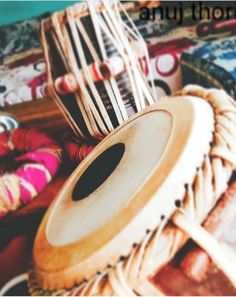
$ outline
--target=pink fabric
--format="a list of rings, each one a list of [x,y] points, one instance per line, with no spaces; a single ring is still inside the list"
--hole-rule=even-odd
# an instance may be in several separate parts
[[[32,185],[38,193],[42,191],[46,185],[47,183],[47,181],[46,176],[44,171],[37,168],[31,167],[30,168],[30,164],[29,163],[29,167],[25,168],[22,165],[20,168],[16,170],[15,174]]]
[[[29,152],[15,159],[18,161],[31,161],[44,165],[50,173],[52,175],[54,175],[56,173],[58,165],[58,157],[54,156],[52,153],[46,152],[34,151],[36,152]]]
[[[19,186],[21,195],[20,196],[20,203],[14,203],[18,197],[14,197],[11,189],[7,189],[9,203],[6,208],[4,201],[2,204],[0,196],[0,217],[5,216],[11,207],[16,207],[13,205],[25,204],[30,202],[36,194],[41,192],[57,171],[60,163],[60,156],[61,150],[57,143],[45,134],[35,130],[28,130],[19,128],[10,132],[5,132],[0,134],[0,157],[5,157],[12,149],[19,152],[24,152],[20,157],[15,158],[15,162],[23,162],[23,165],[18,168],[12,175],[18,177],[23,181]],[[30,184],[37,193],[32,193],[24,184],[24,180],[26,184]],[[34,166],[36,164],[40,164],[39,168]],[[3,175],[0,179],[5,177]]]
[[[29,203],[32,199],[31,193],[30,193],[28,189],[27,189],[23,186],[21,184],[20,189],[21,195],[21,199],[24,205]]]

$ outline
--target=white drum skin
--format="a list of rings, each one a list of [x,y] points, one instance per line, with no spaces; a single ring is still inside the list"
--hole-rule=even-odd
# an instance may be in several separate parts
[[[83,200],[75,202],[71,198],[72,193],[70,191],[67,196],[63,196],[57,202],[54,209],[49,218],[46,231],[48,242],[54,246],[61,246],[69,244],[82,239],[103,225],[108,223],[109,219],[116,215],[132,197],[147,178],[160,159],[168,142],[172,125],[172,118],[167,112],[161,111],[157,116],[154,111],[148,114],[143,122],[140,118],[125,127],[116,134],[116,139],[117,143],[125,143],[124,153],[119,163],[115,169],[115,174],[111,174],[100,187]],[[74,182],[71,186],[73,191]],[[131,167],[130,164],[136,164]]]

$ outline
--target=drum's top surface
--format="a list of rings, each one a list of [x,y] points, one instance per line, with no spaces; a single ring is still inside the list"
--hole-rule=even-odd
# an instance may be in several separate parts
[[[71,176],[56,199],[47,212],[41,224],[36,237],[33,253],[36,271],[42,286],[53,288],[68,287],[91,277],[99,271],[103,271],[108,265],[115,265],[121,256],[127,256],[130,252],[134,243],[140,243],[143,239],[147,230],[153,230],[157,228],[163,216],[169,218],[176,209],[176,200],[183,200],[185,191],[185,184],[193,182],[198,167],[202,164],[205,155],[209,152],[214,124],[213,112],[209,104],[202,100],[185,96],[166,99],[138,114],[118,128],[99,144],[95,149],[77,168]]]
[[[156,115],[157,111],[149,112],[145,117],[145,120],[141,117],[132,122],[123,129],[118,131],[109,148],[101,153],[84,171],[79,173],[67,195],[61,197],[50,216],[47,226],[46,232],[49,243],[56,246],[65,245],[81,239],[97,229],[104,224],[120,210],[127,203],[150,174],[153,169],[157,164],[161,157],[167,144],[171,131],[172,123],[172,119],[171,115],[164,111],[158,111],[158,116]],[[101,181],[101,174],[103,177]]]

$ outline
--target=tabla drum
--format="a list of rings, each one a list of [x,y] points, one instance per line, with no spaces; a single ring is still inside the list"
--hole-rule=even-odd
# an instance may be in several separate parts
[[[31,295],[123,295],[148,294],[142,285],[149,275],[161,268],[169,261],[190,237],[200,245],[223,271],[235,286],[236,282],[236,270],[231,261],[236,259],[235,255],[230,248],[214,239],[201,225],[203,221],[227,187],[227,183],[236,165],[236,140],[235,136],[236,120],[236,106],[232,99],[222,90],[211,89],[207,90],[197,86],[188,86],[175,96],[165,98],[131,118],[106,137],[84,161],[78,166],[48,210],[37,232],[33,252],[33,266],[29,274],[29,286]]]
[[[154,89],[154,84],[149,82],[144,74],[145,68],[149,66],[149,62],[146,45],[144,41],[120,2],[113,0],[109,1],[101,0],[97,6],[94,5],[95,1],[88,1],[77,4],[60,13],[54,13],[51,18],[43,21],[41,27],[41,42],[45,56],[48,81],[46,89],[62,111],[71,126],[79,137],[87,140],[103,138],[132,115],[155,102]]]

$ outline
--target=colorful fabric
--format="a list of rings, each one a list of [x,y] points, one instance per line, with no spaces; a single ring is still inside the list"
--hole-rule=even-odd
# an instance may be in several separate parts
[[[236,36],[232,37],[205,43],[192,48],[183,53],[181,60],[183,75],[183,81],[184,85],[191,83],[198,84],[207,87],[215,87],[224,89],[234,98],[236,98]]]
[[[17,168],[15,172],[4,173],[0,178],[0,217],[4,216],[8,213],[17,209],[21,206],[29,202],[42,191],[56,173],[60,163],[60,156],[61,150],[57,143],[44,134],[34,130],[27,130],[19,128],[8,132],[4,132],[0,134],[0,157],[6,157],[11,151],[23,152],[23,155],[15,158],[15,162],[20,162],[22,165]]]
[[[9,25],[0,27],[0,62],[4,60],[4,58],[17,54],[31,51],[35,49],[40,48],[40,44],[38,34],[41,19],[45,18],[49,14],[44,14],[44,15],[28,20],[23,21],[19,22]]]
[[[10,105],[33,100],[44,97],[45,96],[44,87],[46,83],[45,64],[42,53],[37,55],[33,55],[27,58],[10,64],[9,65],[0,67],[0,106]]]
[[[9,25],[0,27],[0,64],[3,64],[0,67],[0,106],[10,105],[41,98],[45,95],[44,90],[44,85],[46,80],[45,69],[45,63],[44,63],[42,50],[40,46],[39,34],[40,21],[50,14],[45,14],[32,19],[19,22]]]
[[[153,78],[157,93],[158,98],[168,95],[182,88],[182,74],[180,64],[180,56],[183,51],[199,43],[196,31],[196,24],[192,22],[188,22],[188,25],[176,27],[176,22],[172,21],[161,21],[156,34],[154,30],[155,26],[159,21],[149,21],[137,22],[138,29],[145,32],[144,27],[148,28],[152,28],[152,34],[142,34],[148,45],[150,60],[151,71],[149,71],[148,77],[151,81],[151,73]],[[160,19],[159,14],[155,18]],[[143,28],[141,25],[143,23]]]
[[[183,78],[182,69],[180,66],[180,58],[182,54],[186,52],[183,56],[182,63],[187,63],[189,51],[192,47],[200,46],[206,43],[210,44],[218,39],[230,38],[236,34],[236,19],[218,21],[212,20],[207,20],[197,21],[192,19],[190,4],[181,3],[172,3],[172,5],[180,5],[184,11],[184,18],[181,26],[177,26],[179,20],[172,20],[162,19],[158,8],[155,13],[155,20],[150,20],[140,19],[140,10],[131,12],[130,16],[136,26],[148,45],[151,59],[150,65],[157,91],[159,97],[173,92],[182,88],[188,78],[191,81],[202,83],[200,77],[196,72],[186,72],[186,66],[183,67],[185,73]],[[46,81],[45,66],[42,54],[36,55],[32,54],[40,45],[38,34],[39,25],[41,19],[49,15],[40,16],[36,18],[0,28],[0,60],[11,61],[15,54],[30,53],[26,55],[28,59],[32,59],[31,63],[25,63],[25,59],[18,60],[13,67],[12,63],[0,67],[0,106],[9,105],[37,99],[45,96],[45,85]],[[210,68],[209,72],[214,72],[215,68],[209,60],[204,58],[203,68]],[[232,82],[230,75],[221,68],[219,76],[221,79],[226,74],[226,85]],[[196,63],[201,64],[196,60],[201,58],[194,53]],[[207,87],[210,86],[204,79],[203,85]],[[162,2],[163,7],[167,6],[170,7],[171,3],[166,4]],[[145,71],[150,79],[150,71]],[[228,86],[226,91],[230,92],[230,87]],[[234,97],[234,90],[230,94]]]
[[[182,74],[180,64],[180,58],[181,54],[184,50],[190,48],[197,43],[187,38],[177,38],[167,41],[159,42],[149,47],[149,52],[151,68],[151,72],[154,80],[154,83],[158,93],[158,96],[161,97],[165,95],[168,95],[182,88]],[[147,78],[151,78],[150,73]]]
[[[226,81],[224,86],[218,84],[213,86],[222,87],[227,86],[226,91],[235,96],[231,89],[234,88],[234,80],[230,79],[233,69],[230,70],[231,74],[229,75],[227,67],[231,67],[236,64],[227,65],[226,56],[223,57],[221,52],[224,47],[224,52],[227,51],[227,59],[232,61],[235,51],[233,42],[236,31],[236,20],[227,20],[222,22],[210,21],[203,21],[185,26],[181,26],[168,31],[166,34],[148,38],[149,47],[149,51],[152,73],[159,97],[165,95],[167,95],[180,89],[185,85],[189,83],[197,83],[206,87],[212,87],[212,82],[207,84],[208,80],[202,79],[199,71],[195,71],[186,70],[186,65],[181,68],[181,63],[185,64],[189,62],[191,68],[192,64],[193,55],[197,69],[205,69],[209,72],[216,72],[216,64],[219,78]],[[203,51],[208,49],[208,54],[201,62],[196,60],[202,59],[201,55]],[[215,67],[212,63],[211,51],[214,56]],[[219,69],[221,63],[224,70]],[[220,47],[220,51],[216,49]],[[194,53],[191,52],[192,48]],[[182,54],[183,58],[181,59]]]
[[[140,20],[141,8],[139,11],[131,13],[130,15],[149,47],[149,51],[151,60],[151,69],[159,97],[164,95],[168,95],[173,92],[183,87],[182,74],[182,70],[180,64],[180,58],[183,52],[187,51],[193,47],[203,44],[206,42],[212,42],[218,39],[234,36],[236,33],[236,21],[231,14],[229,19],[225,18],[217,21],[213,19],[209,21],[207,10],[211,16],[214,7],[218,4],[210,3],[200,5],[196,5],[196,14],[199,15],[200,11],[200,6],[209,7],[201,12],[202,20],[193,19],[192,8],[193,2],[168,2],[162,1],[160,6],[156,8],[143,8],[144,14],[145,17],[145,11],[149,19],[144,19]],[[227,4],[222,6],[226,16]],[[169,19],[166,18],[166,11],[168,10]],[[192,80],[196,83],[195,76]],[[150,72],[149,77],[151,80]],[[189,72],[187,76],[189,77]]]

